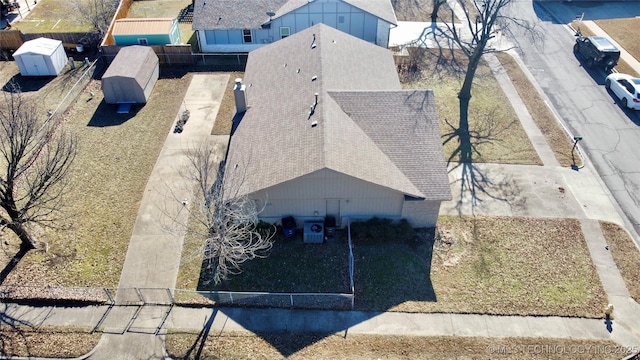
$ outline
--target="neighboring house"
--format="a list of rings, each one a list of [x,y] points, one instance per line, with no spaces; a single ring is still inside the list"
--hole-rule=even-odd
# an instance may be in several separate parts
[[[306,29],[316,24],[322,23],[364,40],[384,47],[388,47],[390,29],[397,25],[396,17],[390,0],[195,0],[193,20],[193,29],[197,32],[200,49],[204,52],[248,52]]]
[[[159,76],[159,60],[152,48],[144,46],[128,46],[119,50],[118,54],[105,72],[102,78],[101,85],[104,95],[104,99],[107,104],[143,104],[147,102],[155,85]]]
[[[124,18],[115,21],[112,32],[115,45],[123,46],[130,45],[156,45],[181,44],[180,32],[177,19],[167,18]]]
[[[435,226],[441,201],[450,200],[451,195],[436,113],[434,96],[432,90],[402,90],[391,52],[320,23],[280,41],[253,51],[249,55],[242,87],[236,85],[236,102],[239,114],[246,108],[231,137],[226,163],[225,182],[229,193],[247,195],[264,207],[260,219],[277,223],[283,216],[292,215],[298,222],[332,216],[344,227],[344,218],[361,219],[375,216],[395,219],[406,218],[416,227]]]

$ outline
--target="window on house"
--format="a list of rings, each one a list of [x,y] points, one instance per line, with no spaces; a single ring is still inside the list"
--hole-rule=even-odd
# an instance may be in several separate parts
[[[251,43],[253,42],[252,38],[252,34],[250,29],[244,29],[243,32],[243,42],[246,43]]]
[[[138,38],[137,40],[139,45],[144,45],[144,46],[148,45],[148,40],[145,38]]]
[[[281,27],[280,29],[280,33],[281,39],[283,39],[289,36],[290,36],[290,27]]]

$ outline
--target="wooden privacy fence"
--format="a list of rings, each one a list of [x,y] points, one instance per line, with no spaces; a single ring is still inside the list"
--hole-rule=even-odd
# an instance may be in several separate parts
[[[191,45],[187,44],[182,44],[180,45],[156,45],[150,46],[156,54],[158,56],[160,64],[190,64],[194,63],[192,54]],[[119,51],[123,46],[110,45],[101,47],[102,58],[107,64],[111,63]]]
[[[38,38],[43,37],[61,41],[66,44],[73,44],[73,45],[87,42],[86,40],[97,36],[97,33],[88,33],[84,32],[74,33],[29,33],[25,34],[18,30],[4,30],[0,32],[0,49],[5,50],[17,50],[24,42]]]
[[[5,50],[15,50],[19,48],[24,42],[22,34],[19,30],[2,30],[0,33],[0,49]]]

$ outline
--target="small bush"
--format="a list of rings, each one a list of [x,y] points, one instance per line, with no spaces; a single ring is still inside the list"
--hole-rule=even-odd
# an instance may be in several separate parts
[[[353,241],[357,244],[379,244],[391,242],[405,243],[408,242],[415,242],[417,237],[415,231],[405,218],[396,223],[389,219],[384,219],[375,217],[366,221],[351,223],[351,232]]]

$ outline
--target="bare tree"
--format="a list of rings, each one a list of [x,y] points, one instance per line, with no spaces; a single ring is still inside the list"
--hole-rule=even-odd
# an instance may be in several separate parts
[[[91,24],[98,33],[101,39],[107,34],[111,22],[114,16],[120,0],[73,0],[73,7],[81,16]]]
[[[0,107],[0,227],[11,231],[20,241],[20,250],[0,274],[0,284],[28,251],[37,247],[39,242],[33,235],[34,226],[55,227],[57,222],[63,216],[64,197],[68,189],[68,177],[76,152],[76,139],[65,131],[63,127],[49,115],[40,114],[32,102],[26,100],[16,85],[12,85],[12,91],[5,92]]]
[[[241,272],[242,264],[249,260],[267,256],[272,246],[273,229],[268,227],[264,229],[259,226],[258,216],[262,209],[256,202],[240,192],[245,180],[243,176],[238,174],[225,174],[224,164],[216,161],[217,148],[208,144],[203,144],[188,151],[188,170],[182,175],[195,183],[196,189],[190,209],[190,218],[187,231],[195,235],[200,241],[199,252],[204,255],[203,269],[207,272],[207,278],[215,284]]]
[[[499,31],[507,31],[510,25],[514,24],[529,29],[533,34],[533,29],[528,22],[506,14],[506,9],[514,0],[478,0],[472,3],[474,8],[470,8],[467,1],[463,0],[459,2],[466,18],[461,19],[467,26],[459,26],[454,23],[445,25],[453,42],[468,59],[464,80],[458,95],[459,100],[460,114],[458,133],[462,141],[468,140],[469,132],[469,124],[468,113],[473,81],[478,67],[483,55],[485,54],[508,50],[509,49],[499,49],[490,45],[490,40],[494,38]]]
[[[433,8],[430,16],[431,18],[431,22],[434,23],[437,21],[438,16],[438,12],[441,6],[446,3],[446,0],[433,0]]]

